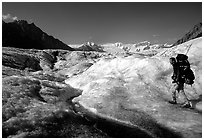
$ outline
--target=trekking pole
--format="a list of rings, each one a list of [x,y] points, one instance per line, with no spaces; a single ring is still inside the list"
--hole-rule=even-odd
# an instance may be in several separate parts
[[[190,43],[188,50],[187,48],[187,52],[184,54],[187,55],[188,51],[189,53],[190,47],[193,45],[191,44]]]

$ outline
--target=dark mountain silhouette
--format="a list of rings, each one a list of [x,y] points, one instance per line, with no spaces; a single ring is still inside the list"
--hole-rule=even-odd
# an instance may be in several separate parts
[[[65,44],[59,40],[54,38],[55,37],[51,36],[44,32],[38,27],[33,23],[29,24],[27,21],[23,20],[15,20],[17,21],[7,23],[3,21],[2,22],[2,45],[5,47],[12,47],[28,49],[61,49],[73,51],[74,49]]]
[[[202,23],[201,22],[197,24],[196,24],[193,28],[180,39],[175,43],[174,42],[173,46],[181,44],[190,40],[193,39],[197,38],[202,36]]]

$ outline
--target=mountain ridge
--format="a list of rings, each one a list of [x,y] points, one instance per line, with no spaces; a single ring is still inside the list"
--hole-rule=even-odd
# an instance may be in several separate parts
[[[26,20],[15,20],[14,22],[10,22],[6,23],[7,22],[2,21],[2,45],[5,47],[12,47],[28,49],[41,49],[39,50],[46,49],[62,49],[67,50],[74,51],[74,49],[70,47],[58,39],[57,39],[50,35],[44,32],[38,27],[33,23],[29,24]]]
[[[188,32],[180,39],[173,44],[173,46],[175,46],[183,43],[188,41],[202,36],[202,22],[197,23],[199,24],[194,25],[194,27],[193,28],[188,31],[190,32]]]

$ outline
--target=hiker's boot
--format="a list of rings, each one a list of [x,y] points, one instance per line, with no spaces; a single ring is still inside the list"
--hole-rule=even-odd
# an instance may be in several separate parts
[[[176,97],[174,96],[172,101],[169,101],[169,103],[173,104],[177,104]]]
[[[177,104],[175,92],[172,96],[173,100],[171,101],[168,102],[172,104]]]
[[[187,108],[192,108],[192,103],[190,102],[185,102],[182,106],[182,107]]]
[[[173,101],[169,101],[169,103],[173,104],[177,104],[177,101],[175,100],[171,100]]]

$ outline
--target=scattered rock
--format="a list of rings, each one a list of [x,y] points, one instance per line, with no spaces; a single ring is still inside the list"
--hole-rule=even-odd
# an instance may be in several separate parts
[[[10,51],[4,51],[4,47],[2,53],[2,64],[5,66],[17,69],[24,70],[25,68],[29,68],[33,71],[37,71],[42,69],[41,68],[39,64],[40,62],[38,58],[34,55],[31,55],[24,52],[25,53],[21,53],[14,51],[16,50]]]
[[[44,71],[49,70],[54,68],[54,65],[56,61],[57,63],[57,59],[58,51],[50,52],[52,51],[48,52],[50,51],[43,51],[39,53],[40,57],[40,65],[41,67]]]

